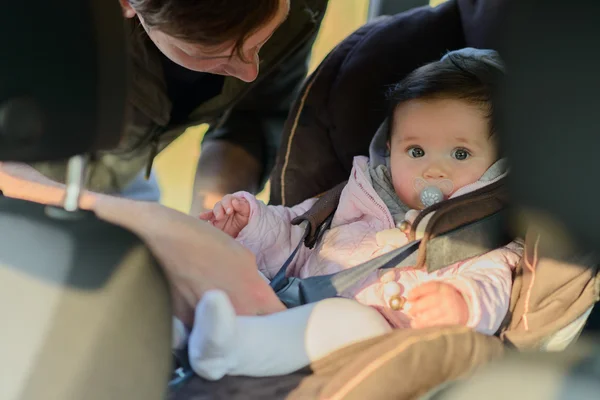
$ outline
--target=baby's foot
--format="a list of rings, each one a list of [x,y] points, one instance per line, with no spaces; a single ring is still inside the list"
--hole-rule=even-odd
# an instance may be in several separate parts
[[[218,380],[228,373],[235,365],[235,340],[236,316],[232,304],[224,292],[217,290],[213,290],[205,293],[196,309],[194,326],[189,339],[189,353],[190,363],[195,372],[202,377],[212,380]]]

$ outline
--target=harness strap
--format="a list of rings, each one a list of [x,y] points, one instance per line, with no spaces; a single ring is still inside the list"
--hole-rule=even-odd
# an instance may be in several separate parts
[[[303,240],[307,248],[313,248],[323,231],[329,228],[333,216],[338,206],[340,197],[343,190],[347,183],[346,180],[323,194],[312,207],[303,214],[295,218],[290,222],[294,225],[299,225],[305,221],[307,221],[309,231]],[[326,229],[321,228],[323,224],[327,224]]]
[[[464,199],[464,204],[457,198],[450,203],[448,210],[450,215],[445,215],[444,208],[439,206],[435,209],[436,213],[427,223],[427,234],[420,238],[416,238],[406,245],[357,266],[334,274],[305,278],[287,277],[287,270],[302,245],[314,246],[330,226],[344,182],[324,195],[308,212],[294,220],[294,224],[305,224],[304,234],[296,247],[271,282],[271,286],[285,305],[291,307],[338,296],[367,277],[376,270],[395,267],[399,268],[409,266],[426,266],[428,271],[432,272],[457,262],[481,255],[507,244],[511,241],[511,237],[505,233],[504,227],[508,212],[503,196],[505,192],[504,184],[496,185],[481,192],[467,195]],[[486,199],[486,204],[476,210],[477,204]],[[457,213],[467,213],[462,219]],[[323,222],[319,220],[323,215],[327,215]]]

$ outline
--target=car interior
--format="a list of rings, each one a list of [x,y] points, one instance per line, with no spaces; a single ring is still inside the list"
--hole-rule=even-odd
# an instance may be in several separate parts
[[[285,377],[259,378],[227,377],[218,382],[207,382],[193,374],[183,355],[171,351],[171,306],[168,284],[157,260],[139,236],[79,208],[86,163],[95,153],[116,147],[128,116],[127,81],[131,79],[125,28],[118,2],[101,0],[49,2],[35,0],[31,2],[4,2],[0,14],[0,103],[0,162],[28,162],[69,159],[67,184],[61,208],[0,196],[0,399],[12,400],[55,399],[150,399],[337,398],[343,399],[382,398],[375,389],[339,390],[350,376],[362,373],[348,367],[357,359],[332,360],[320,370],[316,365]],[[596,301],[600,295],[596,258],[600,237],[600,212],[596,211],[600,188],[594,176],[600,169],[600,136],[597,128],[600,58],[595,50],[600,29],[596,19],[600,4],[576,0],[570,2],[510,1],[502,31],[501,52],[509,68],[504,92],[499,94],[501,126],[506,133],[501,143],[512,164],[507,186],[518,217],[510,222],[513,230],[535,229],[548,239],[548,247],[565,238],[573,244],[564,259],[571,265],[580,265],[580,274],[589,273]],[[588,399],[600,397],[600,310],[587,302],[563,329],[547,333],[542,346],[521,352],[512,348],[488,366],[465,367],[458,375],[441,375],[430,383],[406,391],[402,398],[429,399]],[[427,7],[426,1],[371,1],[370,18],[404,12],[415,7]],[[403,378],[404,371],[387,369],[373,381],[388,384]],[[398,349],[415,338],[395,336],[386,343]],[[428,367],[412,361],[398,351],[398,365]],[[541,300],[561,303],[560,293],[555,293]],[[64,62],[77,53],[77,63]],[[473,344],[481,339],[470,335]],[[540,273],[539,279],[553,279]]]

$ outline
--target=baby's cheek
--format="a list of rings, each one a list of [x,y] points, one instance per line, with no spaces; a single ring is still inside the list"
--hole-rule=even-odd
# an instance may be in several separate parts
[[[412,202],[414,196],[414,192],[413,184],[409,182],[401,176],[402,177],[394,178],[393,181],[394,189],[396,193],[403,202],[406,203]]]
[[[454,174],[454,189],[455,191],[467,185],[477,182],[486,171],[489,168],[483,164],[479,165],[471,165],[463,167],[462,170]]]

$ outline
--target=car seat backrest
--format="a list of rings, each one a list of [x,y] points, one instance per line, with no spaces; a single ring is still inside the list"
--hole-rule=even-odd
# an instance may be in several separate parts
[[[501,338],[520,349],[534,349],[559,350],[575,339],[583,327],[599,297],[598,276],[598,256],[593,253],[585,253],[576,242],[570,240],[566,230],[554,220],[544,215],[530,213],[522,215],[516,219],[526,218],[527,231],[524,254],[515,272],[510,305],[506,323],[501,333]]]
[[[462,48],[465,44],[455,1],[451,1],[436,8],[422,7],[390,17],[381,17],[360,28],[339,44],[327,57],[304,85],[286,121],[278,156],[271,178],[271,203],[292,206],[306,199],[317,195],[348,179],[354,155],[368,155],[369,144],[377,129],[386,117],[387,109],[385,94],[389,86],[397,82],[417,67],[440,58],[446,51]]]
[[[118,227],[104,223],[88,212],[67,212],[61,209],[0,197],[0,318],[2,325],[0,332],[0,398],[4,400],[63,399],[162,399],[169,376],[171,320],[167,286],[161,270],[143,243],[134,235]]]

